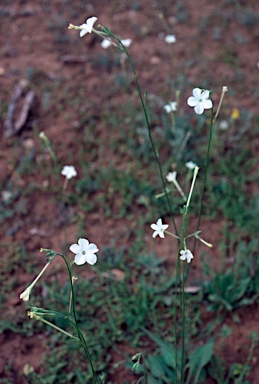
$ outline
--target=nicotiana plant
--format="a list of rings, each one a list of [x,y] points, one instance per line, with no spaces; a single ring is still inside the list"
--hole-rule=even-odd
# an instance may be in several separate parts
[[[196,240],[200,241],[209,247],[213,246],[200,237],[200,220],[202,212],[202,205],[208,170],[210,149],[212,140],[212,127],[218,115],[227,87],[223,87],[219,105],[214,115],[213,104],[210,98],[212,92],[197,87],[193,89],[192,94],[187,100],[187,104],[192,107],[197,115],[201,115],[206,110],[210,110],[210,117],[208,143],[205,165],[203,172],[202,189],[199,204],[199,212],[196,231],[188,234],[188,217],[190,212],[191,200],[199,170],[198,166],[191,160],[186,163],[187,172],[191,172],[192,180],[189,190],[186,194],[176,180],[177,174],[176,170],[165,175],[163,174],[162,167],[152,135],[147,109],[133,62],[127,48],[133,42],[129,39],[121,39],[112,33],[110,29],[99,25],[98,29],[93,28],[98,18],[94,16],[87,19],[85,23],[79,26],[70,24],[68,28],[78,30],[81,37],[91,33],[95,33],[102,38],[102,48],[113,46],[123,52],[129,61],[135,80],[139,98],[142,107],[149,138],[157,165],[163,191],[160,195],[165,196],[173,227],[174,233],[168,231],[169,224],[164,224],[161,217],[151,226],[153,238],[159,237],[164,239],[165,235],[172,236],[178,243],[178,252],[175,256],[176,262],[175,274],[174,327],[174,340],[176,347],[179,343],[179,338],[176,327],[177,321],[177,297],[180,286],[181,310],[181,355],[179,360],[177,353],[177,348],[175,348],[174,365],[176,370],[179,374],[179,383],[184,384],[186,360],[185,351],[185,317],[186,313],[185,286],[188,273],[187,264],[191,264],[194,259],[198,257],[195,253]],[[25,301],[29,300],[32,289],[52,261],[56,256],[61,257],[65,263],[69,278],[71,292],[69,309],[66,314],[33,307],[28,313],[30,317],[41,321],[72,338],[82,346],[91,366],[93,382],[98,384],[101,380],[96,374],[86,340],[79,327],[75,306],[74,281],[71,270],[72,266],[63,254],[49,249],[40,250],[46,253],[47,263],[39,275],[33,282],[19,297]],[[98,247],[86,239],[80,238],[77,243],[73,244],[69,248],[75,255],[73,264],[80,265],[87,263],[94,265],[97,261]],[[169,196],[170,190],[166,185],[166,181],[173,184],[183,199],[183,206],[181,211],[182,219],[180,227],[178,228],[173,214]],[[58,316],[68,321],[75,331],[75,335],[68,333],[46,319],[53,316]],[[66,182],[78,174],[73,166],[65,165],[61,172]],[[178,99],[164,106],[165,111],[174,117],[180,107]],[[166,35],[165,43],[172,44],[176,43],[175,35]],[[195,239],[193,248],[188,244],[191,237]],[[146,374],[142,379],[147,383]],[[46,137],[42,134],[42,139],[46,142]]]
[[[70,294],[70,301],[67,313],[63,313],[55,311],[35,307],[31,307],[27,315],[32,319],[40,321],[69,337],[73,339],[80,344],[83,349],[90,364],[92,373],[93,381],[96,384],[101,383],[100,379],[95,372],[88,346],[85,338],[79,327],[75,304],[75,300],[74,283],[76,279],[72,274],[72,264],[81,265],[88,263],[91,265],[95,264],[97,260],[96,254],[98,250],[97,246],[86,239],[80,238],[77,244],[71,244],[70,249],[75,255],[74,261],[69,263],[64,255],[53,250],[43,248],[39,251],[46,253],[46,257],[47,263],[43,269],[33,282],[27,287],[25,291],[20,294],[20,298],[25,301],[29,301],[32,290],[37,282],[54,259],[56,257],[61,257],[65,263],[67,269],[69,280],[71,293]],[[68,322],[74,330],[74,334],[70,333],[59,327],[49,320],[54,317],[58,317]]]

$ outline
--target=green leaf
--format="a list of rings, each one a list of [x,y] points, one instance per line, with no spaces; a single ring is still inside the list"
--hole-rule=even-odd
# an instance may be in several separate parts
[[[233,308],[231,304],[226,300],[222,297],[217,294],[210,294],[208,297],[208,299],[212,302],[222,304],[228,311],[232,311]]]
[[[244,278],[239,281],[237,289],[235,290],[235,294],[232,296],[234,296],[234,300],[237,301],[244,295],[251,280],[251,278],[249,277],[245,278]]]
[[[165,371],[166,367],[163,358],[160,356],[150,355],[146,360],[149,367],[151,373],[154,377],[162,379],[165,375]]]
[[[144,330],[149,336],[152,340],[156,342],[161,349],[162,354],[165,361],[167,365],[175,370],[176,370],[176,365],[175,361],[176,351],[175,347],[171,344],[165,342],[160,338],[152,333],[146,330]],[[180,357],[180,353],[178,353],[177,356]]]
[[[162,384],[162,381],[160,380],[158,380],[149,374],[148,373],[147,380],[148,384]]]
[[[209,362],[211,359],[213,351],[214,341],[210,340],[208,343],[202,346],[197,348],[190,356],[188,366],[189,366],[189,370],[187,382],[188,384],[190,381],[195,372],[195,376],[192,382],[192,384],[194,384],[198,383],[199,378],[202,368],[206,366]]]

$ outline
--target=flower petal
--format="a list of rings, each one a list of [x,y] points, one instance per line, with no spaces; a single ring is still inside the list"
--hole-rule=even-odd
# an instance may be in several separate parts
[[[202,100],[208,99],[210,94],[211,93],[207,90],[204,90],[201,94],[200,98],[202,98]]]
[[[97,17],[92,17],[88,19],[87,18],[86,22],[88,26],[89,28],[90,26],[90,28],[89,32],[91,33],[93,25],[94,25],[97,19]]]
[[[211,109],[212,107],[212,101],[209,99],[205,100],[203,102],[203,108],[206,109]]]
[[[129,47],[131,45],[132,41],[132,40],[128,38],[129,39],[125,39],[121,40],[121,42],[125,47]]]
[[[77,253],[74,260],[75,264],[79,265],[83,265],[86,261],[86,255],[84,255],[81,253],[78,254]]]
[[[82,37],[88,33],[88,30],[86,29],[84,29],[80,31],[80,37]]]
[[[195,97],[192,96],[187,99],[187,104],[192,107],[195,107],[196,106],[198,101]]]
[[[87,248],[87,253],[89,251],[94,253],[99,251],[99,250],[95,244],[94,243],[90,243]]]
[[[193,96],[198,99],[200,98],[201,94],[201,89],[199,88],[194,88],[193,91]]]
[[[78,240],[78,243],[80,247],[81,250],[84,251],[82,250],[86,251],[88,247],[89,243],[89,241],[87,239],[81,238]]]
[[[91,265],[94,265],[95,264],[97,260],[97,256],[94,253],[90,252],[89,253],[87,252],[85,256],[85,261]]]
[[[199,102],[194,108],[194,109],[197,115],[198,114],[202,114],[204,111],[203,103]]]
[[[72,244],[69,249],[74,253],[77,254],[81,253],[81,247],[77,244]]]
[[[101,42],[101,46],[105,49],[106,49],[112,44],[110,40],[106,39],[105,39]]]

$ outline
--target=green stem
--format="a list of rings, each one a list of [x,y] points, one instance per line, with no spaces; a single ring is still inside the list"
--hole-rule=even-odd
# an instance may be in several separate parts
[[[168,207],[173,224],[176,235],[178,234],[178,233],[173,213],[172,211],[168,193],[166,189],[166,185],[164,179],[161,165],[159,159],[158,153],[155,147],[151,133],[151,131],[146,105],[143,98],[135,68],[130,56],[127,50],[118,37],[111,32],[109,30],[109,35],[117,40],[123,49],[130,63],[134,76],[137,89],[141,103],[142,108],[144,112],[144,115],[146,124],[148,131],[149,138],[155,157],[158,166],[160,178],[162,182],[163,190],[166,197]]]
[[[31,316],[31,317],[44,323],[62,333],[69,337],[74,339],[79,342],[80,342],[80,339],[79,339],[75,337],[69,333],[58,327],[52,323],[39,316],[37,316],[37,315],[33,313]]]
[[[78,322],[76,314],[75,303],[75,297],[71,271],[69,267],[68,263],[64,255],[57,253],[57,255],[61,256],[63,259],[66,265],[68,271],[72,298],[72,311],[74,319],[75,325],[76,330],[80,341],[82,342],[84,350],[91,367],[94,384],[99,384],[99,381],[93,366],[91,356],[84,337],[78,326]]]
[[[175,281],[175,285],[174,304],[174,334],[175,352],[175,365],[176,377],[178,377],[178,351],[177,346],[178,342],[177,337],[177,294],[178,284],[178,280],[180,269],[180,262],[179,255],[180,249],[179,247],[177,254],[178,255],[176,263]]]
[[[184,375],[185,357],[185,312],[186,308],[185,295],[185,277],[186,279],[185,272],[185,263],[183,263],[182,274],[182,336],[181,355],[181,384],[184,384]]]
[[[211,109],[210,123],[209,132],[209,137],[207,150],[205,168],[205,172],[202,190],[200,198],[199,211],[198,217],[198,221],[197,225],[196,232],[199,230],[201,218],[203,204],[203,200],[206,187],[207,179],[208,168],[209,162],[209,157],[212,139],[213,127],[213,109]],[[197,240],[197,238],[196,237],[194,241],[193,254],[195,253],[195,252]]]

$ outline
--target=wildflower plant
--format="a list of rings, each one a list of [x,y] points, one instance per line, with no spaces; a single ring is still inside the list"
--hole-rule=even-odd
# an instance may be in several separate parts
[[[188,196],[188,199],[176,180],[176,171],[170,173],[166,176],[167,182],[173,182],[183,199],[182,220],[181,228],[177,228],[170,202],[168,188],[166,188],[165,179],[157,150],[153,141],[147,109],[139,83],[138,77],[131,57],[123,41],[117,36],[112,33],[110,29],[99,25],[100,30],[96,33],[103,38],[113,41],[115,46],[125,53],[129,61],[135,80],[140,102],[142,107],[150,141],[157,164],[163,190],[161,195],[165,196],[173,225],[175,234],[167,231],[168,225],[163,223],[160,217],[155,224],[151,224],[151,229],[153,229],[153,238],[159,237],[163,239],[167,233],[177,239],[178,243],[178,255],[176,259],[176,282],[175,297],[177,294],[177,286],[182,280],[181,293],[181,317],[182,321],[181,354],[181,362],[178,370],[178,362],[177,351],[175,358],[176,371],[179,372],[179,383],[184,384],[185,348],[185,285],[187,277],[186,263],[190,264],[195,257],[195,253],[196,239],[211,247],[212,245],[200,237],[200,232],[199,228],[202,209],[203,196],[206,185],[209,155],[212,136],[212,127],[220,108],[221,102],[214,118],[213,111],[213,104],[210,98],[210,91],[201,89],[197,87],[193,89],[192,95],[188,98],[187,103],[190,107],[194,107],[195,113],[199,115],[203,114],[205,110],[210,110],[210,120],[209,135],[204,177],[203,178],[203,186],[200,201],[199,215],[196,232],[191,234],[186,233],[187,227],[187,219],[191,202],[192,195],[199,169],[194,162],[190,162],[186,163],[186,167],[193,173],[193,177]],[[172,102],[164,107],[166,112],[174,114],[179,104],[175,102]],[[177,316],[175,307],[174,315],[175,339],[175,344],[178,345],[178,339],[176,329]],[[191,237],[195,237],[194,248],[192,251],[187,247],[187,243]],[[175,43],[177,39],[172,35],[168,35],[165,41],[170,44]],[[222,96],[227,91],[227,87],[223,87],[223,91]],[[76,30],[81,27],[75,27]],[[181,268],[180,261],[182,262]],[[182,274],[181,280],[180,273]]]
[[[162,191],[160,195],[165,197],[172,224],[173,231],[169,231],[170,224],[164,224],[162,216],[150,226],[153,231],[152,237],[164,239],[167,235],[172,237],[177,241],[178,251],[175,256],[176,266],[175,270],[174,325],[174,343],[177,348],[179,341],[179,336],[177,332],[177,297],[180,287],[181,311],[181,346],[180,357],[177,349],[175,347],[174,365],[178,383],[183,384],[185,377],[186,355],[185,351],[186,337],[185,323],[186,309],[186,297],[185,286],[188,275],[188,268],[198,256],[195,251],[197,240],[209,247],[213,246],[200,236],[200,223],[204,193],[206,186],[210,150],[212,139],[212,131],[213,123],[217,117],[227,87],[223,87],[221,101],[214,117],[213,104],[210,98],[212,92],[197,87],[193,89],[192,94],[187,100],[187,104],[194,109],[195,113],[200,115],[210,109],[209,132],[205,167],[203,171],[202,190],[199,203],[199,212],[196,232],[188,233],[188,219],[191,207],[191,200],[198,176],[199,168],[194,162],[190,161],[186,163],[187,172],[191,173],[191,185],[185,193],[176,179],[177,174],[176,170],[165,175],[152,135],[148,112],[133,61],[127,49],[131,43],[131,39],[121,39],[112,33],[107,27],[101,26],[94,28],[97,18],[94,16],[87,19],[84,24],[77,26],[70,24],[68,28],[78,30],[81,38],[90,33],[95,33],[102,38],[102,48],[113,46],[120,50],[129,61],[135,80],[136,86],[146,125],[150,142],[153,152],[161,182]],[[95,371],[87,343],[79,327],[75,306],[74,280],[72,276],[71,267],[63,254],[47,249],[41,249],[46,255],[49,264],[57,255],[64,260],[68,272],[71,294],[71,303],[67,314],[32,307],[28,313],[30,317],[44,322],[61,332],[72,338],[82,346],[90,364],[94,383],[100,383],[99,379]],[[69,250],[75,254],[74,263],[80,266],[86,263],[92,265],[96,264],[98,247],[86,239],[80,238],[77,243],[71,245]],[[179,228],[176,224],[169,195],[172,191],[167,187],[167,183],[173,183],[183,200],[181,212],[182,218]],[[57,327],[46,319],[49,316],[58,316],[68,321],[75,331],[75,336]],[[172,102],[164,106],[165,111],[173,115],[172,122],[173,128],[175,128],[174,114],[179,110],[179,98],[176,102]],[[66,182],[77,174],[74,166],[65,166],[61,172]],[[21,299],[29,300],[31,290],[47,267],[46,266],[38,277],[21,295]],[[176,42],[175,35],[168,35],[165,40],[169,45]],[[194,239],[194,246],[191,248],[190,239]],[[143,381],[147,383],[146,374]],[[138,366],[140,361],[138,358]]]
[[[101,379],[96,374],[86,340],[79,326],[75,305],[75,300],[74,283],[78,278],[72,275],[72,265],[75,264],[80,266],[86,263],[93,265],[97,262],[97,256],[96,254],[99,250],[95,244],[90,242],[84,238],[80,238],[77,244],[72,244],[69,248],[71,252],[75,254],[74,260],[69,263],[64,255],[51,249],[41,248],[41,252],[46,253],[46,265],[34,280],[20,295],[20,299],[26,302],[29,301],[34,287],[56,256],[57,257],[61,257],[65,263],[68,275],[70,287],[70,296],[69,305],[67,313],[63,313],[56,311],[33,307],[32,306],[28,312],[28,316],[31,318],[42,322],[70,338],[74,339],[83,349],[91,367],[93,382],[95,384],[101,383]],[[68,181],[77,176],[77,171],[73,165],[64,165],[60,173],[57,157],[54,152],[50,141],[46,135],[42,132],[40,135],[50,153],[55,165],[55,169],[57,177],[64,176],[65,179],[61,193],[63,203],[65,198],[65,191],[68,185]],[[71,325],[74,332],[70,333],[59,327],[49,320],[55,317],[63,319],[63,320]],[[89,25],[89,23],[81,26],[90,33],[90,27],[94,23],[93,19]],[[67,227],[67,219],[64,226],[65,238],[67,240],[67,235],[66,231]]]
[[[79,327],[75,304],[75,300],[74,283],[77,278],[73,277],[71,267],[73,263],[78,265],[82,265],[86,262],[92,265],[97,261],[97,257],[95,253],[99,251],[95,244],[89,244],[88,240],[84,239],[79,239],[78,244],[71,245],[70,250],[76,254],[74,261],[75,262],[69,263],[64,255],[53,250],[42,248],[40,251],[46,254],[47,263],[41,272],[29,287],[25,291],[20,294],[20,300],[29,301],[32,289],[42,275],[55,257],[61,257],[65,263],[68,273],[70,288],[70,304],[67,313],[63,313],[56,311],[44,309],[32,306],[28,312],[28,316],[31,318],[42,322],[68,337],[74,339],[83,349],[90,364],[92,373],[93,383],[98,384],[100,380],[95,371],[87,342]],[[70,333],[59,327],[50,320],[55,317],[63,319],[66,322],[70,324],[74,332]]]

